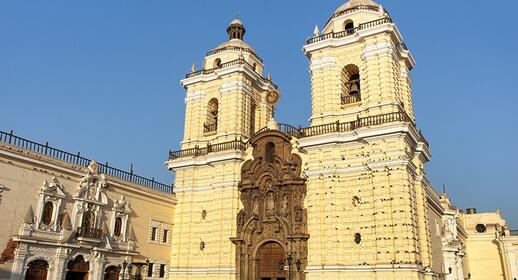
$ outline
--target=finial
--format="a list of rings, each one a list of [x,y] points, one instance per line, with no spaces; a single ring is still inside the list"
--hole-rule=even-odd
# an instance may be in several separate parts
[[[320,31],[318,25],[315,25],[314,34],[315,37],[320,35]]]
[[[267,80],[271,81],[272,80],[271,75],[269,72],[267,75]]]
[[[191,73],[197,72],[196,71],[196,66],[194,61],[191,67]]]
[[[443,186],[443,194],[446,194],[446,187],[444,183]]]
[[[382,5],[380,3],[379,8],[379,13],[380,17],[386,16],[385,15],[385,11]]]

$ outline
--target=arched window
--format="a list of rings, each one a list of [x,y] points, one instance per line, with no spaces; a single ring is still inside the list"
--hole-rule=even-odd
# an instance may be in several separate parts
[[[218,116],[219,104],[217,99],[215,98],[214,98],[209,101],[207,108],[207,112],[206,121],[204,125],[204,133],[213,132],[217,131],[218,120]]]
[[[275,159],[275,144],[271,142],[268,142],[265,147],[265,158],[266,162],[271,163],[273,163]]]
[[[342,87],[341,104],[343,105],[347,104],[354,103],[361,101],[361,81],[360,76],[359,69],[356,65],[350,64],[342,68],[341,79]]]
[[[115,220],[114,231],[114,236],[119,237],[121,236],[122,226],[122,219],[121,217],[117,217]]]
[[[91,229],[95,228],[95,215],[92,211],[88,211],[83,214],[82,225],[83,228],[87,228]]]
[[[221,64],[221,60],[222,59],[218,58],[216,59],[215,59],[213,64],[213,68],[220,68],[222,63]]]
[[[344,23],[344,30],[345,30],[347,34],[350,34],[354,33],[354,22],[351,20],[349,20]]]
[[[52,202],[46,202],[43,209],[42,218],[42,223],[48,226],[50,226],[52,222],[53,213],[53,209],[54,207]]]

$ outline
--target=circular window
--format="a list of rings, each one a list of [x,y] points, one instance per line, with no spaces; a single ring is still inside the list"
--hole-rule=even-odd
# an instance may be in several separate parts
[[[487,228],[486,227],[484,224],[477,224],[475,229],[477,229],[475,230],[479,233],[485,233]]]
[[[360,233],[356,233],[354,236],[354,241],[356,244],[360,244],[362,239],[361,236],[361,234]]]

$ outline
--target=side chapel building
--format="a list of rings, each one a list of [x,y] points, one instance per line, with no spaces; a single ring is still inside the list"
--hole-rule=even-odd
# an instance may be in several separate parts
[[[228,40],[206,54],[201,71],[194,68],[181,82],[186,90],[185,132],[180,151],[171,151],[166,165],[175,175],[175,188],[104,164],[5,132],[0,133],[0,279],[21,280],[91,280],[140,279],[203,280],[323,280],[327,279],[382,280],[514,280],[518,278],[518,232],[512,231],[499,213],[478,213],[473,207],[465,212],[454,206],[446,193],[438,193],[427,179],[424,166],[431,158],[428,142],[417,127],[413,109],[410,72],[415,62],[392,18],[384,8],[371,0],[350,0],[336,10],[321,30],[315,28],[314,37],[307,40],[304,50],[310,64],[312,108],[309,127],[303,128],[277,123],[272,115],[281,93],[269,75],[263,76],[265,62],[244,39],[247,30],[240,20],[234,19],[227,28]]]

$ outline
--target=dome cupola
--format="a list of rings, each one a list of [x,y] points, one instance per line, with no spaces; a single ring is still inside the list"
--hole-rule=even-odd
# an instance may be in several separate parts
[[[236,18],[237,19],[232,20],[230,24],[227,28],[227,32],[229,36],[229,40],[236,39],[243,40],[246,30],[244,26],[240,20]]]
[[[334,14],[338,14],[348,10],[360,7],[365,8],[371,8],[376,9],[380,7],[380,5],[375,2],[371,0],[349,0],[349,1],[338,8],[334,13]]]

